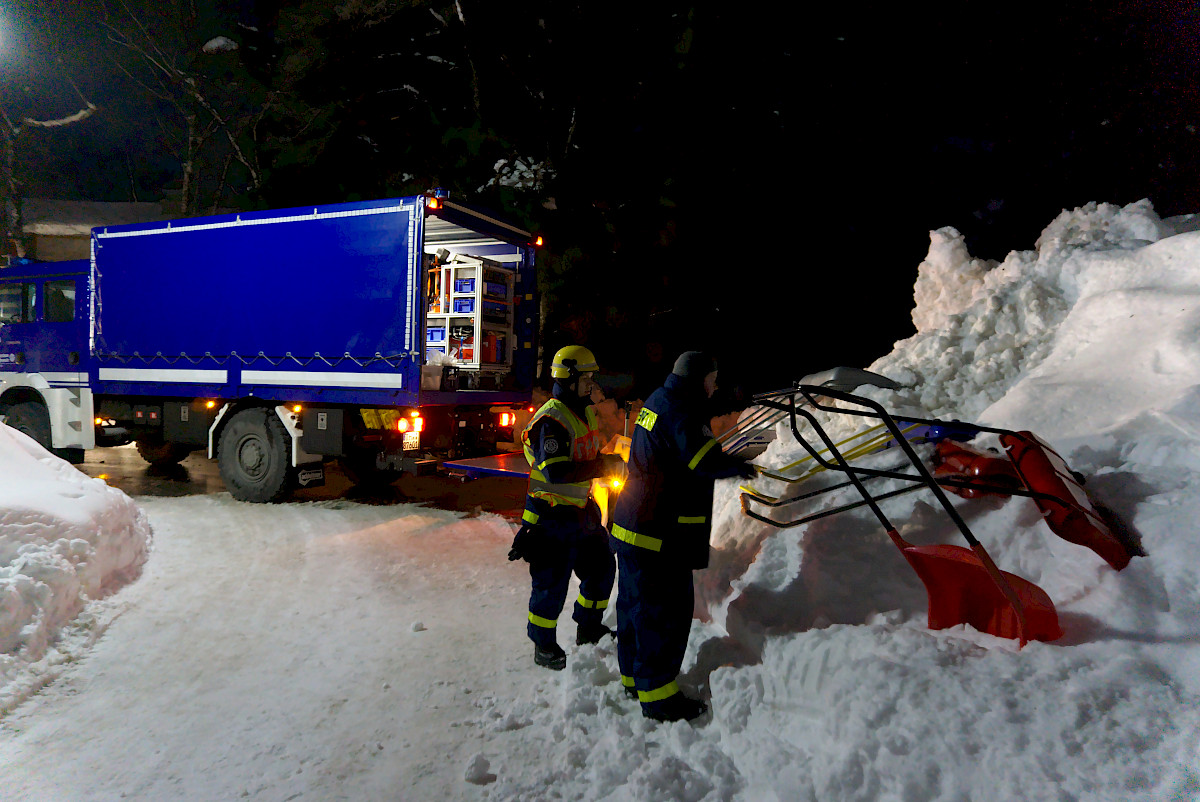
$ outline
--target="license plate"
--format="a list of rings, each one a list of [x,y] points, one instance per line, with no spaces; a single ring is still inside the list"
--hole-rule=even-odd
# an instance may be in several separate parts
[[[403,434],[402,449],[406,451],[419,449],[420,445],[420,433],[415,431],[411,432],[407,432]]]

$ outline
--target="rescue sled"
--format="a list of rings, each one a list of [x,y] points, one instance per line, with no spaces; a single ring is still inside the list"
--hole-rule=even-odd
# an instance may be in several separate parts
[[[1089,547],[1118,570],[1128,563],[1131,554],[1095,511],[1085,492],[1062,458],[1030,432],[1017,432],[961,422],[910,418],[896,419],[877,402],[832,387],[798,384],[795,389],[755,397],[755,403],[787,416],[793,435],[817,466],[846,474],[848,480],[781,501],[743,487],[741,501],[744,514],[775,527],[790,527],[867,505],[925,585],[929,601],[928,626],[938,629],[965,623],[999,637],[1017,638],[1022,646],[1029,640],[1054,640],[1063,634],[1053,603],[1043,590],[1021,577],[1000,570],[945,494],[947,490],[970,498],[985,494],[1029,496],[1043,512],[1052,532],[1071,542]],[[916,546],[905,541],[880,509],[879,502],[919,489],[931,492],[971,548],[949,545]],[[865,452],[851,448],[844,453],[821,426],[811,410],[873,418],[886,433],[887,447],[896,447],[906,462],[888,470],[851,466],[850,459]],[[755,511],[753,506],[781,507],[846,487],[855,487],[861,500],[788,521],[777,521]],[[972,439],[980,431],[999,434],[1007,455],[985,451],[951,438]],[[909,442],[915,427],[923,427],[917,439],[936,442],[934,470],[926,467]],[[910,485],[876,495],[868,491],[865,483],[878,478],[901,479]],[[807,421],[824,447],[818,448],[800,433],[799,419]]]

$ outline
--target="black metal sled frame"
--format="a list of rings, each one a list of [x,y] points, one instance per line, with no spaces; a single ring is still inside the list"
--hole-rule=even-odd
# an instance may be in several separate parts
[[[942,488],[905,438],[895,419],[877,401],[827,387],[798,384],[785,402],[772,398],[755,398],[756,402],[788,413],[793,435],[817,463],[828,469],[844,473],[892,540],[916,569],[916,565],[907,552],[916,550],[902,539],[879,505],[879,501],[924,487],[932,493],[959,530],[978,559],[978,563],[1007,603],[1015,616],[1017,637],[1023,647],[1028,638],[1024,606],[1011,582],[1027,583],[1020,578],[1002,573],[983,546],[975,537]],[[851,466],[811,411],[796,403],[796,395],[802,395],[808,407],[828,412],[874,418],[882,421],[916,472],[916,476],[895,471]],[[863,480],[875,477],[919,481],[917,485],[874,496],[864,487]],[[800,432],[797,416],[805,417],[836,462],[825,460]],[[858,405],[867,409],[846,409],[821,403],[818,396]],[[911,419],[906,416],[904,420],[932,425],[947,425],[940,421]],[[1053,605],[1037,586],[1030,586],[1046,600],[1053,616]],[[926,582],[930,594],[931,626],[934,607],[932,587]],[[750,516],[774,526],[779,523],[754,515]],[[1008,432],[976,426],[978,430]],[[1052,628],[1060,635],[1056,617]],[[839,509],[823,513],[831,514],[845,510]]]

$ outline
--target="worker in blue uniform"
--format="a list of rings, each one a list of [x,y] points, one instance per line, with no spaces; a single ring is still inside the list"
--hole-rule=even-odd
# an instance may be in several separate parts
[[[718,478],[758,475],[753,466],[722,451],[708,424],[708,400],[716,390],[716,362],[704,352],[691,351],[681,354],[662,387],[651,393],[637,416],[631,441],[627,480],[612,515],[611,542],[618,561],[617,629],[619,666],[626,693],[639,698],[644,716],[661,721],[691,720],[707,711],[705,703],[682,694],[676,681],[685,654],[693,611],[693,570],[708,567],[714,481]]]
[[[529,604],[527,631],[535,646],[534,663],[555,670],[564,669],[567,656],[556,640],[557,620],[564,606],[572,570],[581,581],[572,616],[577,625],[576,644],[595,643],[613,631],[601,623],[614,584],[615,564],[598,504],[591,496],[592,480],[620,469],[620,456],[600,454],[601,441],[595,408],[590,405],[590,395],[596,384],[592,375],[599,369],[591,350],[578,345],[561,348],[555,355],[551,370],[554,381],[552,396],[535,414],[522,435],[525,455],[530,465],[530,480],[521,526],[508,559],[525,559],[529,564],[532,586]]]

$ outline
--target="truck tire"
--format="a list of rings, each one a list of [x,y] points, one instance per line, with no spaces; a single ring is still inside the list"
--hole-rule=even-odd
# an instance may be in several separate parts
[[[290,438],[282,423],[271,409],[253,408],[236,413],[221,433],[218,450],[219,470],[224,483],[235,499],[255,503],[266,503],[278,501],[287,496],[291,489],[291,475],[289,455]]]
[[[160,438],[144,438],[136,440],[136,447],[139,454],[147,463],[157,466],[163,466],[177,464],[183,460],[193,450],[190,446],[170,441],[165,441]]]
[[[46,449],[53,452],[51,445],[51,429],[49,415],[45,406],[37,402],[27,401],[12,405],[8,410],[6,420],[8,426],[27,435],[36,441]]]

